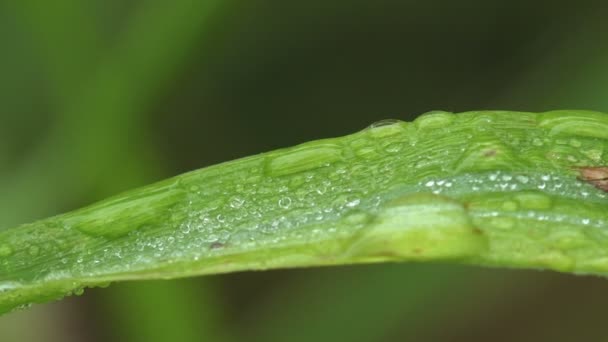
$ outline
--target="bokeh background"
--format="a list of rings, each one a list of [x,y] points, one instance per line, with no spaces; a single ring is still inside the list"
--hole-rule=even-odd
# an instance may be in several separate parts
[[[428,110],[506,109],[532,111],[572,108],[608,111],[608,7],[602,2],[579,1],[571,7],[548,1],[429,0],[425,1],[355,0],[348,1],[220,0],[8,0],[0,2],[0,227],[4,228],[70,210],[119,192],[200,167],[310,140],[348,134],[386,117],[409,120]],[[386,264],[243,273],[178,280],[115,284],[109,288],[87,290],[84,295],[0,317],[0,341],[362,341],[584,341],[608,339],[605,320],[608,309],[608,281],[592,277],[577,277],[548,272],[488,269],[440,264]]]

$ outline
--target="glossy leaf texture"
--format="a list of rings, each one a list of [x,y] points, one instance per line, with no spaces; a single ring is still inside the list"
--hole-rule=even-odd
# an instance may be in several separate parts
[[[456,114],[438,111],[426,113],[410,123],[388,119],[352,135],[312,142],[204,168],[110,198],[83,209],[0,232],[0,312],[83,292],[84,287],[103,286],[115,281],[182,277],[247,270],[395,261],[426,261],[445,260],[478,265],[548,269],[572,273],[606,275],[608,271],[608,115],[596,112],[567,110],[541,113],[482,111]]]

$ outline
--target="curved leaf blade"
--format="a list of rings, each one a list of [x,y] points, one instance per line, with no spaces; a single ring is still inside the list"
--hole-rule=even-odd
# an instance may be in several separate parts
[[[409,260],[453,260],[466,263],[512,267],[543,268],[567,272],[604,275],[608,270],[608,196],[605,185],[608,161],[608,114],[582,111],[554,111],[540,114],[498,111],[460,113],[430,112],[411,122],[385,122],[348,136],[315,141],[194,171],[117,196],[76,211],[0,232],[0,312],[81,292],[86,286],[100,286],[119,280],[171,278],[245,270]]]

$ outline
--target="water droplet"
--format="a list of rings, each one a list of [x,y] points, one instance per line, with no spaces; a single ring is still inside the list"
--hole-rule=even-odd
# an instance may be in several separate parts
[[[404,122],[403,121],[396,119],[385,119],[375,122],[367,127],[368,129],[372,129],[380,127],[388,126],[400,123]]]
[[[190,233],[191,227],[190,228],[190,223],[183,223],[180,227],[181,232],[185,234],[186,234]]]
[[[339,145],[327,143],[312,142],[306,145],[301,145],[293,148],[285,152],[279,152],[273,157],[269,157],[266,162],[265,169],[266,174],[272,177],[282,176],[311,170],[326,166],[342,159],[342,149]]]
[[[280,207],[284,209],[288,209],[291,205],[292,201],[291,198],[287,197],[284,197],[280,199],[278,203]]]
[[[356,148],[354,151],[357,156],[366,158],[370,158],[378,154],[375,148],[370,146],[363,146]]]
[[[390,136],[404,132],[406,125],[407,124],[403,122],[398,120],[383,120],[369,126],[369,127],[364,130],[366,132],[373,138],[381,138]]]
[[[115,197],[98,203],[86,208],[81,209],[70,214],[63,219],[62,225],[68,229],[74,228],[88,235],[96,237],[101,236],[112,238],[117,238],[128,234],[132,231],[148,223],[154,218],[149,215],[152,202],[154,209],[160,212],[164,208],[169,208],[176,203],[182,201],[186,194],[182,188],[177,188],[173,183],[162,187],[146,188],[135,190],[137,197],[132,191],[129,198],[128,205],[126,205],[124,196]],[[124,217],[129,217],[131,220],[123,220]],[[98,209],[103,207],[103,211]]]
[[[352,208],[360,204],[360,199],[356,198],[348,201],[344,206]]]
[[[401,143],[392,143],[388,145],[387,145],[384,150],[389,153],[397,153],[401,151],[403,147],[403,144]]]
[[[434,129],[444,127],[448,125],[455,119],[455,115],[452,113],[444,111],[431,111],[423,114],[414,120],[414,123],[418,129]]]
[[[604,139],[608,139],[608,122],[605,115],[597,112],[577,110],[577,111],[562,110],[560,111],[553,111],[542,113],[540,116],[539,126],[550,129],[550,135],[567,135],[580,136]]]
[[[21,287],[21,283],[12,281],[2,281],[4,282],[0,282],[0,293],[5,292]]]
[[[230,207],[234,209],[238,209],[242,207],[245,202],[245,200],[239,197],[233,197],[230,201]]]

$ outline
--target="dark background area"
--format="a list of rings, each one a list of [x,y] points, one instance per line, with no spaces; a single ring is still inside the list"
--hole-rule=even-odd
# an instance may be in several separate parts
[[[204,166],[311,140],[348,134],[386,117],[407,120],[429,110],[461,111],[483,109],[535,111],[572,108],[608,111],[608,6],[600,2],[579,2],[572,6],[550,1],[323,1],[116,0],[0,1],[0,227],[5,228],[79,207],[118,192]],[[529,341],[604,340],[608,335],[603,327],[608,305],[608,282],[603,279],[534,271],[497,270],[441,264],[390,264],[242,273],[180,280],[116,284],[107,289],[89,289],[83,295],[0,317],[0,341]]]

